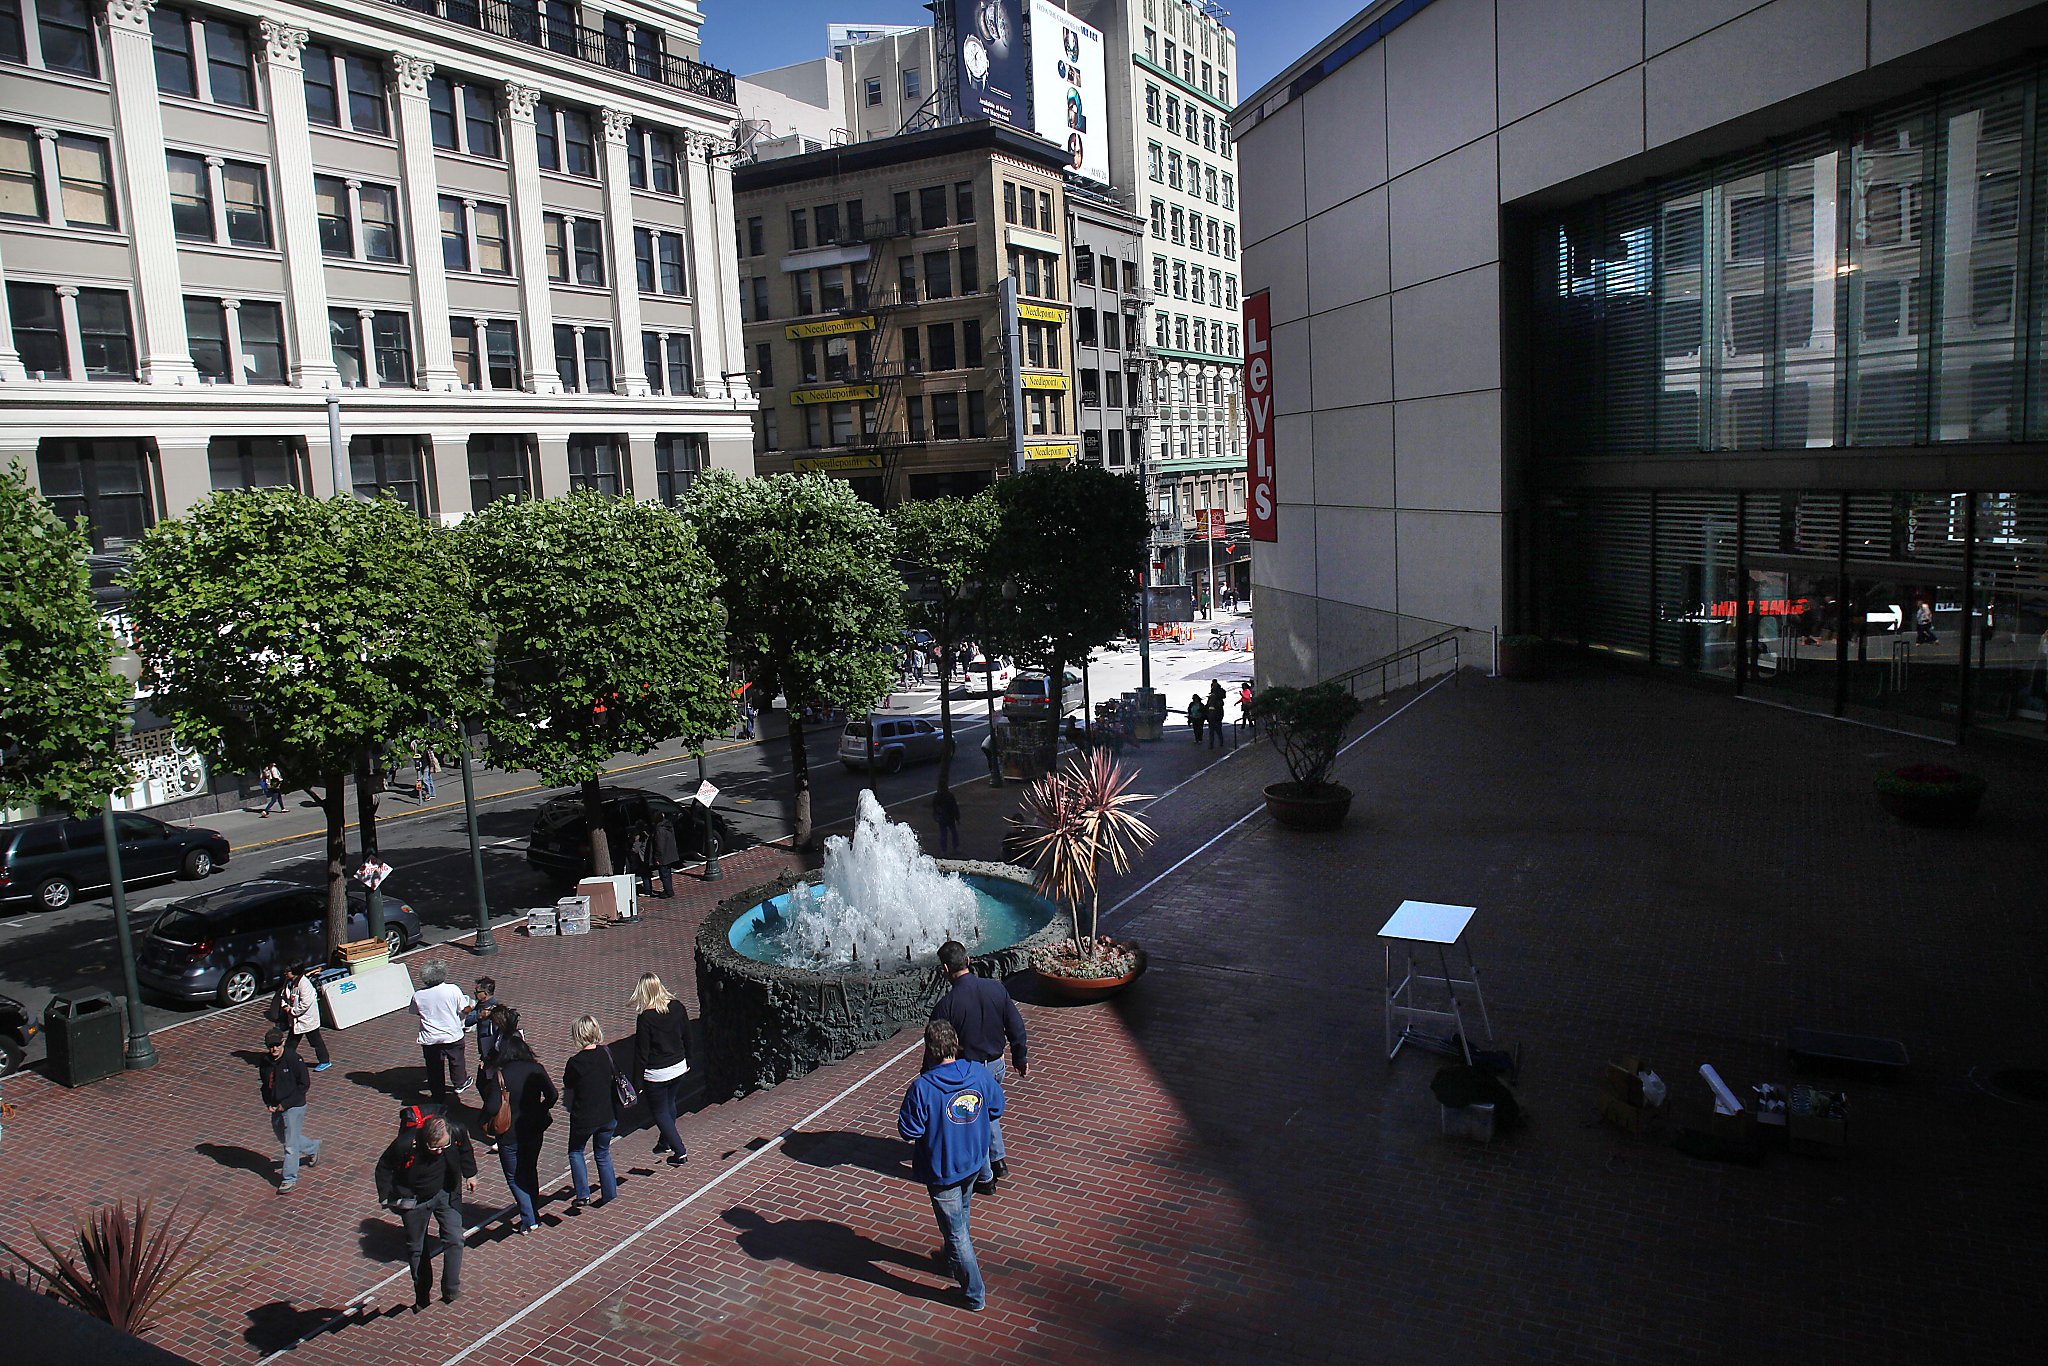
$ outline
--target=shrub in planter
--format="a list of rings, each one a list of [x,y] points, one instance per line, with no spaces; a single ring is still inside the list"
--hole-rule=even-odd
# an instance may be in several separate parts
[[[1934,827],[1960,827],[1973,822],[1988,784],[1981,775],[1963,772],[1943,764],[1913,764],[1877,776],[1875,783],[1880,803],[1895,816],[1909,824]]]
[[[1518,634],[1504,636],[1500,639],[1497,666],[1500,678],[1528,680],[1541,677],[1545,673],[1544,638],[1536,635]]]
[[[1036,866],[1038,890],[1069,909],[1073,934],[1067,941],[1033,951],[1032,967],[1051,989],[1077,1000],[1097,999],[1129,984],[1143,972],[1147,960],[1138,945],[1098,934],[1100,877],[1104,863],[1117,875],[1128,871],[1132,857],[1155,839],[1151,826],[1131,808],[1151,797],[1129,791],[1131,779],[1105,749],[1072,757],[1051,774],[1030,786],[1020,813],[1010,821],[1024,836],[1020,852]]]
[[[1288,767],[1292,781],[1268,786],[1265,791],[1269,811],[1279,823],[1300,829],[1332,829],[1343,822],[1353,796],[1348,788],[1329,779],[1342,744],[1345,727],[1362,711],[1362,703],[1342,684],[1325,683],[1303,688],[1271,686],[1256,693],[1246,713],[1256,728],[1266,733]]]

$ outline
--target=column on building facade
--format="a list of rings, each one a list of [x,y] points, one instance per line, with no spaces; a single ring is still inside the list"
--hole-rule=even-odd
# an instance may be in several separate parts
[[[744,366],[731,363],[726,351],[720,319],[725,311],[737,316],[739,289],[736,277],[730,283],[732,308],[726,305],[724,291],[729,283],[722,277],[710,156],[718,140],[708,134],[690,130],[684,133],[685,185],[694,323],[702,364],[701,381],[706,394],[721,395],[729,392],[720,376]]]
[[[155,0],[109,0],[106,13],[111,91],[115,124],[121,135],[115,138],[136,284],[139,369],[144,382],[156,384],[198,384],[184,322],[182,293],[150,24]]]
[[[18,351],[13,342],[11,315],[4,289],[6,274],[4,256],[0,256],[0,383],[25,382],[27,378],[25,368]],[[0,249],[4,249],[4,241],[0,241]]]
[[[609,252],[612,261],[611,286],[616,343],[614,351],[616,391],[632,397],[649,397],[650,385],[639,362],[642,325],[642,317],[635,262],[634,226],[626,140],[633,119],[628,112],[608,107],[602,111],[604,134],[603,163],[603,188]]]
[[[504,88],[514,236],[521,306],[521,363],[525,387],[530,393],[560,394],[561,384],[553,363],[553,317],[544,232],[544,196],[538,161],[535,110],[540,93],[536,88],[508,82]]]
[[[427,84],[434,70],[433,63],[396,52],[391,57],[392,82],[395,89],[403,187],[411,244],[411,269],[420,335],[419,387],[448,393],[458,388],[449,323],[448,287],[440,246],[439,195]]]
[[[155,431],[154,440],[164,513],[170,517],[180,517],[212,492],[209,457],[210,439],[202,432],[167,427]]]
[[[702,290],[699,296],[699,330],[705,344],[705,369],[722,375],[733,371],[724,391],[730,398],[751,403],[754,397],[749,376],[739,308],[738,255],[732,161],[737,147],[729,139],[708,139],[705,155],[711,194],[702,207],[692,203],[693,236],[707,240],[718,267],[716,291]]]
[[[332,358],[327,321],[328,300],[320,239],[309,123],[306,116],[302,54],[309,32],[267,19],[260,20],[265,84],[281,232],[280,237],[288,283],[286,311],[291,338],[291,383],[313,389],[339,388],[339,374]]]

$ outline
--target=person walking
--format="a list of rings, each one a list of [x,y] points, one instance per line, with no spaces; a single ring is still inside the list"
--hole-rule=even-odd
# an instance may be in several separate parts
[[[1205,717],[1205,707],[1200,694],[1195,694],[1190,697],[1186,712],[1194,743],[1200,745],[1203,738],[1203,728]]]
[[[501,1038],[491,1067],[484,1072],[480,1100],[486,1117],[497,1112],[501,1102],[510,1108],[510,1125],[498,1138],[498,1156],[509,1190],[518,1209],[513,1228],[522,1235],[536,1226],[539,1197],[538,1160],[545,1132],[552,1124],[552,1111],[559,1100],[559,1092],[520,1034],[510,1031]]]
[[[668,990],[656,974],[643,972],[629,1002],[636,1014],[634,1067],[641,1077],[648,1107],[660,1135],[652,1152],[666,1155],[669,1166],[680,1166],[687,1162],[688,1152],[676,1126],[680,1092],[690,1064],[688,1043],[689,1021],[685,1004]]]
[[[1241,683],[1238,698],[1240,710],[1240,720],[1245,729],[1245,733],[1248,738],[1254,734],[1251,712],[1253,701],[1253,691],[1251,683],[1248,679]]]
[[[569,1117],[568,1158],[575,1192],[571,1208],[601,1207],[617,1197],[617,1183],[610,1148],[617,1126],[615,1104],[617,1071],[597,1020],[587,1013],[573,1022],[572,1035],[576,1049],[565,1066],[561,1088],[562,1104]],[[600,1181],[600,1193],[596,1201],[591,1199],[584,1147],[591,1147]]]
[[[1209,747],[1213,749],[1221,746],[1226,723],[1225,717],[1226,699],[1220,681],[1211,679],[1204,710],[1209,730]]]
[[[416,801],[421,803],[436,796],[435,776],[441,768],[438,757],[431,748],[423,747],[414,753],[413,759],[416,773],[415,792]]]
[[[934,1007],[929,1019],[950,1023],[959,1042],[959,1057],[984,1065],[998,1084],[1006,1077],[1004,1056],[1006,1044],[1021,1078],[1027,1074],[1028,1037],[1023,1020],[1002,981],[971,972],[969,952],[962,942],[949,939],[939,947],[939,963],[952,984]],[[989,1155],[975,1187],[977,1193],[989,1193],[1008,1173],[1002,1126],[991,1121]]]
[[[986,1168],[993,1127],[1004,1108],[1004,1091],[985,1065],[959,1057],[960,1041],[952,1024],[936,1018],[925,1026],[923,1068],[907,1091],[899,1112],[899,1136],[914,1144],[913,1167],[917,1178],[925,1184],[943,1242],[941,1254],[962,1288],[969,1310],[980,1311],[986,1306],[986,1290],[971,1241],[970,1208],[978,1173]]]
[[[442,1303],[451,1305],[460,1295],[460,1274],[464,1246],[461,1194],[475,1192],[477,1169],[473,1148],[465,1127],[442,1116],[427,1116],[418,1126],[405,1126],[380,1157],[374,1172],[380,1205],[399,1214],[404,1226],[414,1293],[413,1313],[427,1308],[433,1287],[433,1268],[427,1249],[427,1233],[436,1224],[442,1257]]]
[[[322,1034],[319,1002],[312,978],[303,965],[287,966],[284,983],[279,990],[279,1004],[285,1018],[281,1025],[287,1031],[286,1052],[295,1057],[302,1039],[309,1041],[318,1063],[309,1070],[316,1072],[328,1070],[332,1063]]]
[[[446,1103],[452,1078],[454,1094],[460,1095],[472,1086],[466,1071],[464,1048],[465,1033],[464,1014],[476,1003],[447,979],[447,965],[441,960],[431,960],[422,966],[422,988],[414,993],[409,1009],[421,1021],[418,1037],[426,1067],[431,1098],[437,1103]]]
[[[630,864],[629,870],[636,879],[636,884],[645,895],[653,895],[652,874],[652,841],[650,817],[644,815],[635,819],[628,840]]]
[[[673,875],[676,866],[681,860],[679,843],[673,819],[656,814],[653,818],[649,839],[650,887],[658,886],[658,890],[652,890],[651,894],[666,899],[674,899]]]
[[[936,792],[932,801],[932,809],[939,836],[939,851],[943,853],[949,850],[958,854],[960,847],[960,805],[949,786]]]
[[[286,1049],[284,1032],[273,1027],[264,1035],[267,1057],[261,1066],[261,1096],[270,1113],[272,1129],[283,1150],[282,1166],[277,1191],[280,1195],[292,1192],[297,1182],[301,1165],[309,1168],[315,1165],[322,1142],[304,1136],[304,1123],[311,1079],[303,1061]]]
[[[263,766],[260,775],[260,783],[266,795],[266,802],[260,813],[260,818],[267,819],[272,810],[282,811],[286,810],[285,783],[280,767],[273,762]]]

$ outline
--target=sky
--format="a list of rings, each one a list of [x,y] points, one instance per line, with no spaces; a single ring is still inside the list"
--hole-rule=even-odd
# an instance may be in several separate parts
[[[826,55],[825,32],[827,23],[906,24],[929,22],[931,15],[918,0],[699,0],[706,17],[702,32],[704,60],[716,66],[744,74]],[[1369,0],[1221,0],[1229,14],[1225,21],[1239,36],[1239,90],[1249,95],[1364,7]]]

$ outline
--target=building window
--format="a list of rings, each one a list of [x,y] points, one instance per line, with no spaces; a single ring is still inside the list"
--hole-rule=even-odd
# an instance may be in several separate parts
[[[456,197],[443,195],[439,197],[439,213],[444,267],[449,271],[466,272],[470,269],[470,256],[465,212],[462,200]]]
[[[903,100],[907,102],[914,102],[922,100],[921,78],[919,68],[905,68],[902,73]]]
[[[762,342],[755,345],[755,373],[753,377],[754,383],[760,388],[773,388],[775,384],[773,362],[773,347],[771,343]]]
[[[358,497],[373,500],[389,494],[418,515],[425,516],[428,510],[422,444],[419,438],[407,435],[358,435],[351,438],[349,449],[352,490]]]
[[[371,335],[376,374],[381,387],[410,387],[415,383],[412,357],[410,319],[406,313],[393,311],[376,311],[371,316]]]
[[[348,188],[345,181],[338,177],[316,176],[314,180],[320,240],[323,255],[347,258],[354,257],[354,237]]]
[[[927,438],[923,396],[910,396],[905,400],[907,437],[911,442],[924,442]]]
[[[595,394],[612,392],[614,385],[611,346],[611,334],[608,328],[587,326],[582,330],[583,366],[586,392]]]
[[[114,228],[118,226],[112,178],[109,144],[103,139],[64,134],[57,138],[60,207],[66,225]]]
[[[127,293],[123,290],[80,288],[76,299],[81,357],[86,379],[105,381],[129,381],[137,378],[135,349]]]
[[[547,275],[550,280],[559,283],[567,283],[569,279],[569,221],[564,215],[549,213],[543,215],[543,236]]]
[[[36,11],[43,65],[48,69],[68,72],[94,78],[100,76],[92,6],[85,0],[36,0]]]
[[[9,282],[6,287],[14,347],[31,378],[70,379],[72,374],[63,316],[56,285]]]
[[[263,166],[229,161],[222,168],[226,234],[229,244],[269,248],[272,242],[266,175]]]
[[[576,338],[576,329],[573,325],[555,324],[553,330],[555,360],[557,375],[564,390],[568,392],[579,392],[581,385],[580,370]]]
[[[505,205],[479,202],[470,208],[472,230],[476,245],[476,263],[478,271],[486,274],[511,275],[509,247],[509,213]]]
[[[927,298],[936,299],[951,297],[953,292],[950,254],[945,251],[924,253],[923,263]]]
[[[1148,145],[1147,154],[1148,176],[1155,182],[1164,181],[1164,153],[1161,143],[1153,142]]]
[[[47,209],[43,190],[39,141],[33,129],[21,125],[0,124],[0,216],[33,221],[45,221]]]
[[[360,320],[356,310],[345,308],[331,308],[329,312],[329,325],[330,349],[344,387],[357,387],[364,384],[365,376]]]
[[[1153,198],[1150,205],[1150,229],[1152,237],[1162,239],[1166,237],[1166,208],[1163,199]]]
[[[209,485],[213,490],[274,488],[303,489],[302,461],[292,439],[280,436],[236,437],[215,437],[208,440]]]
[[[661,293],[680,296],[687,294],[687,283],[684,262],[684,237],[678,233],[664,232],[657,235],[655,244],[657,256],[659,286]]]
[[[1150,123],[1157,125],[1161,123],[1161,90],[1157,85],[1148,83],[1145,89],[1146,118]]]
[[[388,135],[390,129],[386,90],[381,65],[370,58],[335,50],[320,44],[308,44],[302,55],[308,121],[333,128],[345,126],[356,132],[379,136]]]
[[[666,505],[678,504],[696,477],[707,465],[708,438],[704,434],[688,433],[659,433],[655,439],[655,461],[658,500]]]
[[[976,221],[975,196],[972,182],[957,182],[954,188],[954,219],[957,224],[970,224]]]
[[[611,495],[620,495],[628,490],[622,473],[621,438],[608,434],[603,435],[572,435],[568,442],[569,486],[573,490],[590,490]]]
[[[198,91],[191,37],[191,20],[183,12],[159,6],[150,15],[156,81],[159,93],[196,98]]]
[[[200,22],[206,50],[209,89],[213,103],[251,109],[258,107],[251,46],[247,30],[218,18],[207,18]]]
[[[501,498],[532,496],[530,437],[511,434],[472,434],[468,441],[468,460],[472,509],[480,509]]]
[[[58,516],[68,522],[83,516],[88,523],[87,534],[93,549],[101,553],[133,545],[154,522],[155,509],[151,489],[149,446],[141,439],[45,439],[37,444],[38,485]]]
[[[747,219],[745,224],[746,240],[746,254],[750,256],[759,256],[765,254],[765,236],[763,219],[759,216],[754,216]]]
[[[949,392],[929,395],[930,402],[933,438],[939,440],[957,440],[961,436],[960,413],[960,397],[958,393]]]
[[[397,263],[402,259],[398,221],[397,194],[395,187],[365,186],[358,193],[363,256],[368,260]]]
[[[881,79],[871,77],[864,80],[864,99],[867,107],[880,107],[883,102],[883,89]]]
[[[789,211],[789,234],[791,250],[803,250],[809,248],[809,218],[806,210],[800,208]]]
[[[578,218],[572,220],[574,267],[576,283],[589,286],[602,286],[606,283],[602,237],[602,223],[597,219]]]

